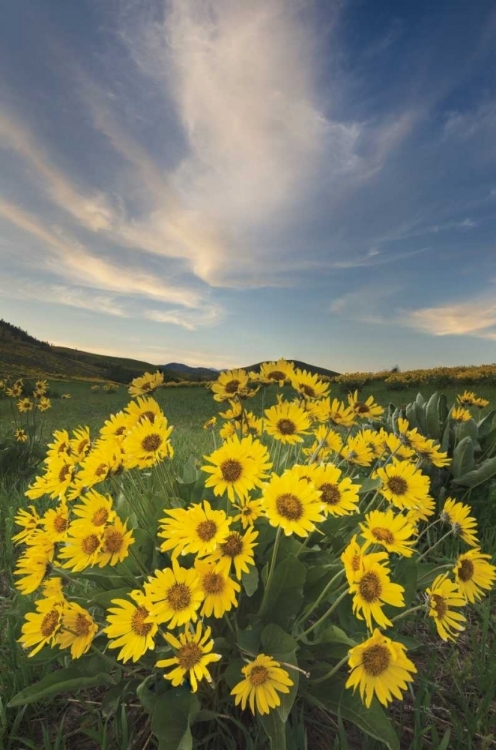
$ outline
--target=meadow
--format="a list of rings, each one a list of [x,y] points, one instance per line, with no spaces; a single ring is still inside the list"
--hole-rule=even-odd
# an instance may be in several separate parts
[[[239,717],[219,719],[215,731],[202,730],[213,711],[210,706],[195,726],[194,739],[186,732],[177,745],[150,732],[150,721],[144,707],[151,697],[131,686],[127,694],[116,684],[109,687],[82,684],[82,689],[72,693],[39,695],[39,699],[8,707],[7,703],[41,679],[49,679],[57,666],[69,667],[70,658],[47,654],[47,648],[31,658],[19,647],[20,622],[28,609],[25,598],[15,593],[12,571],[20,554],[10,539],[15,531],[14,515],[28,503],[23,494],[33,476],[16,479],[10,475],[0,479],[0,507],[2,536],[0,589],[2,624],[0,660],[0,745],[8,750],[17,748],[139,750],[143,748],[219,748],[230,747],[265,748],[268,737],[273,750],[356,748],[376,750],[383,747],[421,749],[471,748],[485,750],[496,746],[496,635],[495,596],[490,593],[467,610],[467,625],[454,642],[439,640],[424,611],[405,619],[401,631],[401,642],[407,645],[418,671],[413,688],[387,710],[394,728],[392,737],[386,727],[368,726],[367,711],[356,702],[336,711],[324,701],[298,705],[286,718],[285,738],[278,735],[280,728],[239,723]],[[206,421],[225,411],[229,404],[213,401],[211,391],[204,387],[179,386],[155,390],[153,396],[174,429],[170,439],[175,451],[169,475],[179,479],[181,496],[192,487],[203,458],[221,444],[217,430],[202,429]],[[116,414],[129,403],[128,389],[121,385],[115,393],[94,390],[88,381],[51,381],[51,408],[43,414],[42,444],[54,430],[71,430],[86,425],[94,436],[111,413]],[[496,495],[492,481],[472,489],[463,488],[462,498],[471,503],[478,523],[480,546],[496,560]],[[435,383],[393,390],[383,381],[366,384],[360,391],[361,403],[373,395],[374,403],[391,414],[414,403],[420,390],[426,403],[437,389]],[[249,408],[255,415],[276,404],[278,394],[290,401],[295,391],[288,385],[259,392],[249,400]],[[0,436],[12,429],[12,403],[6,398],[0,399]],[[437,547],[443,561],[457,555],[459,541],[450,536]],[[482,383],[476,387],[477,395],[496,405],[496,386]],[[346,384],[331,384],[331,396],[345,401],[349,388]],[[442,390],[451,405],[464,388],[448,386]],[[328,649],[340,659],[344,651],[329,636]],[[340,625],[350,620],[351,612],[342,614]],[[46,500],[37,501],[43,510],[51,506]],[[278,467],[283,468],[282,452],[278,453]],[[311,553],[303,560],[312,568]],[[309,628],[321,611],[318,606]],[[428,533],[424,540],[437,544]],[[153,471],[146,488],[153,486]],[[314,547],[315,558],[324,552]],[[121,682],[130,677],[124,669]],[[455,449],[462,435],[455,435]]]

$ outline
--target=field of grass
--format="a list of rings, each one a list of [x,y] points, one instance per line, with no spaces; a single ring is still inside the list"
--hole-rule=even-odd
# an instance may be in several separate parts
[[[0,563],[2,572],[0,578],[0,747],[8,750],[146,750],[141,744],[141,729],[146,719],[136,700],[114,713],[111,701],[105,702],[105,690],[96,689],[11,709],[6,706],[12,696],[52,670],[52,663],[39,663],[36,657],[29,660],[16,643],[25,604],[15,597],[11,574],[17,554],[10,540],[15,512],[26,503],[21,486],[15,490],[0,477],[0,508],[1,528]],[[404,750],[463,750],[489,750],[496,747],[496,600],[494,593],[472,609],[468,627],[455,644],[441,642],[428,627],[424,617],[409,621],[405,634],[422,637],[425,646],[411,654],[419,672],[413,691],[391,711]],[[155,394],[174,430],[172,440],[175,450],[174,464],[178,472],[191,454],[199,458],[213,450],[212,435],[201,428],[205,421],[226,407],[213,401],[211,393],[203,387],[163,388]],[[46,413],[45,437],[54,429],[88,425],[94,434],[108,416],[122,409],[130,399],[125,386],[113,394],[92,391],[89,382],[61,381],[50,384],[59,394],[70,393],[71,399],[53,398],[51,410]],[[294,719],[294,750],[340,748],[354,750],[379,750],[383,745],[339,720],[316,709],[306,723],[307,745],[303,745],[304,728]],[[403,406],[414,399],[419,389],[390,391],[381,383],[364,389],[362,396],[373,394],[379,403]],[[482,548],[496,557],[496,513],[490,512],[480,519]],[[7,399],[0,399],[0,433],[10,428],[12,416]],[[476,392],[496,404],[496,387],[479,387]],[[249,407],[258,416],[261,410],[261,393],[249,401]],[[450,403],[462,389],[446,388],[445,392]],[[345,398],[346,390],[334,384],[331,395]],[[264,405],[275,403],[277,390],[271,389]],[[426,386],[420,389],[426,399],[436,389]],[[488,509],[496,502],[496,494],[487,497]],[[203,746],[216,750],[215,742]]]

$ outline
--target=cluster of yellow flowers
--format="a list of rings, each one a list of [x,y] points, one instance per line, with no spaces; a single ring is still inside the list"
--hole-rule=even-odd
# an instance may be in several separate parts
[[[51,408],[51,400],[47,397],[48,385],[46,380],[37,380],[31,394],[28,396],[28,389],[25,384],[23,379],[19,378],[9,384],[8,379],[2,378],[0,381],[0,392],[10,399],[12,408],[14,431],[14,437],[17,442],[22,443],[27,443],[29,439],[29,425],[33,436],[36,431],[36,425],[35,414],[38,412],[44,412]]]
[[[162,375],[148,373],[132,382],[129,392],[137,399],[109,418],[93,441],[87,428],[56,432],[49,448],[44,471],[25,493],[31,501],[47,495],[58,503],[40,516],[33,505],[19,511],[15,521],[21,529],[13,540],[26,546],[16,565],[17,588],[24,594],[44,591],[22,628],[21,644],[34,655],[45,645],[69,648],[74,659],[87,652],[99,632],[107,635],[109,649],[118,649],[117,660],[136,662],[159,643],[167,645],[172,654],[154,664],[175,687],[187,680],[195,693],[203,679],[212,683],[211,666],[225,658],[215,651],[215,632],[246,600],[242,586],[245,576],[258,569],[265,586],[257,615],[262,618],[269,605],[283,536],[301,538],[300,551],[323,553],[336,566],[315,601],[305,601],[291,629],[297,644],[322,627],[347,597],[357,620],[365,624],[368,634],[324,676],[316,663],[318,677],[311,684],[328,680],[347,663],[350,670],[346,686],[358,690],[367,707],[375,696],[385,705],[402,695],[416,670],[404,645],[383,633],[409,613],[422,609],[433,621],[442,640],[454,639],[464,628],[463,606],[482,597],[496,579],[496,569],[479,547],[476,523],[467,505],[448,497],[438,513],[424,466],[446,467],[451,460],[441,446],[398,417],[393,430],[375,426],[385,410],[370,397],[362,401],[357,390],[349,394],[346,403],[329,395],[329,383],[283,360],[262,364],[259,374],[233,370],[221,373],[212,387],[215,401],[229,403],[220,432],[223,443],[204,459],[202,497],[184,508],[164,501],[175,484],[168,468],[163,473],[164,508],[158,523],[151,517],[137,470],[163,469],[173,454],[168,423],[157,401],[147,394],[164,384]],[[288,670],[270,653],[253,654],[249,660],[240,648],[234,656],[244,657],[243,678],[230,690],[236,704],[262,715],[277,707],[295,684]],[[104,620],[96,607],[83,608],[70,597],[73,574],[100,566],[120,569],[139,584],[111,602]],[[399,558],[421,562],[449,534],[471,548],[430,576],[423,571],[419,579],[422,603],[407,609],[404,587],[392,579]],[[258,418],[245,408],[246,401],[262,388],[290,384],[295,399],[286,402],[282,396]],[[136,552],[136,529],[148,533],[163,564],[151,571]],[[340,549],[332,527],[340,517],[357,515],[357,522]],[[449,417],[455,422],[464,420],[462,412],[477,402],[475,395],[464,393]],[[121,518],[117,499],[124,492],[134,517]],[[431,534],[443,523],[448,531],[431,544]],[[404,611],[393,617],[383,608],[387,605]],[[127,496],[125,479],[138,491]],[[127,567],[128,557],[139,571],[137,575]],[[215,416],[204,425],[215,432]]]
[[[441,367],[426,369],[405,370],[401,372],[391,371],[344,373],[333,378],[331,381],[345,386],[360,387],[377,382],[384,382],[390,386],[417,387],[423,384],[438,382],[442,383],[443,387],[447,385],[496,383],[496,364],[487,364],[489,365],[471,366]]]

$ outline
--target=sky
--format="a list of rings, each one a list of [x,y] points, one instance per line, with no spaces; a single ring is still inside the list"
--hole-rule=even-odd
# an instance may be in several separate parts
[[[403,2],[384,0],[63,0],[18,0],[3,5],[0,29],[0,317],[51,343],[158,363],[181,362],[194,366],[237,367],[285,356],[341,372],[496,362],[496,6],[492,0],[450,0]]]

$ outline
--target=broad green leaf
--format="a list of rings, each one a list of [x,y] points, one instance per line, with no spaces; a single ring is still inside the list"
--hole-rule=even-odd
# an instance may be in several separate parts
[[[241,649],[251,654],[258,654],[260,644],[261,626],[259,625],[251,629],[241,630],[238,631],[238,644]]]
[[[192,453],[184,464],[182,476],[181,480],[183,484],[188,484],[196,482],[199,476],[199,472],[197,466],[197,459]]]
[[[410,429],[418,428],[419,430],[420,426],[417,420],[417,416],[414,403],[409,403],[406,407],[406,417],[409,423]]]
[[[377,490],[381,485],[381,479],[377,478],[366,477],[361,484],[359,491],[358,489],[358,494],[365,494]]]
[[[131,591],[131,587],[127,586],[97,593],[91,595],[91,601],[105,609],[107,609],[111,606],[111,602],[115,599],[128,599]]]
[[[418,564],[413,557],[409,558],[402,557],[396,564],[392,578],[395,583],[399,583],[404,589],[404,595],[405,606],[409,606],[415,598],[417,591],[418,569]],[[388,608],[389,613],[394,611],[393,616],[398,613],[398,608]]]
[[[59,670],[48,675],[38,682],[28,687],[16,694],[12,700],[8,703],[8,707],[15,707],[39,701],[53,695],[64,692],[68,692],[103,685],[114,685],[115,683],[111,676],[107,673],[101,673],[89,676],[84,676],[84,672],[79,666],[73,666],[68,668]]]
[[[468,421],[460,423],[455,430],[460,441],[468,436],[476,443],[478,439],[478,432],[477,423],[472,419],[468,420]]]
[[[439,392],[435,392],[430,398],[426,406],[426,433],[429,438],[439,440],[441,436],[441,425],[439,415],[439,406],[440,396]]]
[[[277,565],[273,577],[267,606],[264,613],[264,620],[285,626],[290,618],[298,612],[303,602],[303,589],[306,573],[306,566],[293,555],[290,555]]]
[[[491,431],[493,427],[494,418],[496,414],[496,410],[493,410],[478,422],[478,435],[479,439],[486,437]]]
[[[427,431],[426,415],[425,410],[425,404],[420,404],[417,400],[414,406],[416,419],[422,433],[425,435]]]
[[[416,398],[416,404],[422,407],[423,406],[424,406],[426,402],[424,397],[423,396],[420,392],[418,392]]]
[[[239,658],[240,659],[231,659],[224,673],[224,678],[229,688],[231,689],[244,678],[244,676],[241,671],[244,666],[246,666],[246,662]]]
[[[314,697],[317,704],[336,715],[340,715],[342,719],[350,721],[367,734],[381,741],[391,750],[399,750],[399,741],[387,716],[376,699],[374,697],[370,708],[366,708],[360,699],[359,694],[345,688],[343,680],[336,676],[331,681],[327,681],[314,687],[311,692],[306,696],[308,701],[315,704]]]
[[[257,591],[259,583],[259,577],[258,570],[256,566],[252,566],[248,573],[243,573],[241,580],[242,585],[248,597],[251,597]]]
[[[496,457],[487,460],[482,463],[479,468],[469,472],[466,474],[453,480],[451,483],[472,488],[476,487],[493,478],[496,474]]]
[[[472,438],[468,436],[460,440],[453,453],[453,459],[451,467],[452,474],[456,478],[460,477],[469,472],[474,468],[474,448]]]
[[[270,741],[270,750],[286,750],[286,726],[277,711],[271,710],[269,713],[259,717],[259,720],[263,727]]]
[[[312,641],[308,640],[304,640],[310,645],[317,644],[321,645],[330,644],[342,644],[351,647],[356,645],[356,642],[349,637],[344,630],[334,625],[330,624],[320,634],[318,638]]]
[[[195,716],[200,710],[200,703],[197,697],[189,691],[184,692],[179,689],[172,689],[157,698],[152,714],[151,723],[152,732],[159,740],[159,750],[193,750],[193,740],[190,727]]]

